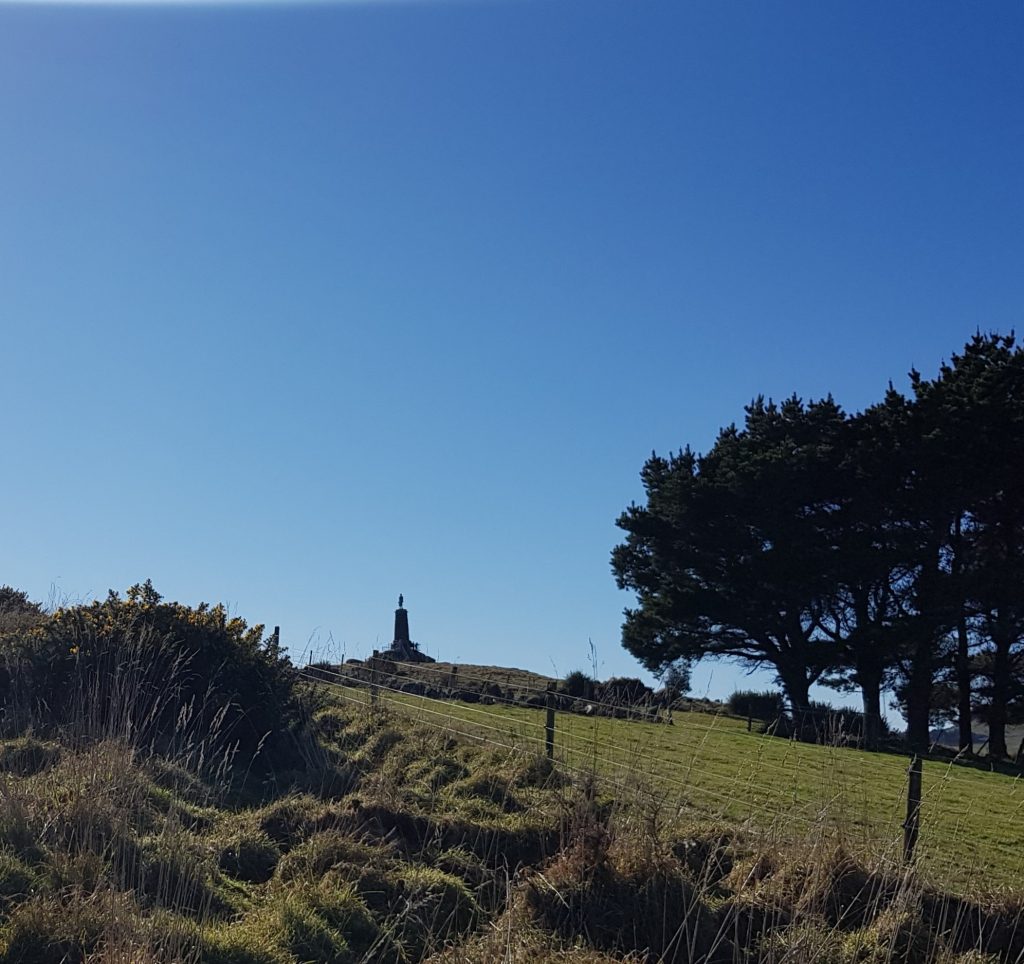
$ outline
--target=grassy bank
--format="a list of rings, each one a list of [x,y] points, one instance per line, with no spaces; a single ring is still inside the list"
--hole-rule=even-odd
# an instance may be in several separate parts
[[[572,772],[594,770],[613,784],[644,788],[667,808],[679,808],[765,829],[775,827],[799,838],[826,821],[853,851],[896,858],[900,850],[905,807],[907,757],[891,753],[869,753],[852,748],[805,744],[749,732],[745,720],[694,712],[674,714],[673,725],[556,713],[555,745],[557,758]],[[1020,778],[941,760],[925,761],[920,856],[922,874],[966,894],[1018,887],[1024,876],[1024,787]],[[485,740],[540,751],[544,744],[545,711],[500,703],[484,704],[434,700],[383,689],[382,702],[429,725],[442,726]],[[339,698],[365,703],[370,699],[366,688],[339,688]]]
[[[1000,851],[991,838],[1008,824],[956,824],[943,842],[935,821],[955,818],[949,802],[959,792],[966,810],[1000,807],[1012,831],[1015,787],[980,773],[928,770],[922,864],[894,861],[903,760],[759,737],[736,722],[695,712],[677,713],[673,726],[557,712],[554,763],[544,755],[544,712],[518,706],[498,684],[455,701],[374,688],[317,684],[314,669],[296,670],[271,636],[218,608],[165,602],[148,582],[87,606],[45,614],[36,607],[0,643],[0,962],[12,964],[486,964],[493,961],[592,964],[611,961],[727,964],[1020,961],[1024,956],[1021,898],[1007,863],[972,882],[968,869]],[[521,673],[517,686],[535,693],[541,683]]]
[[[496,960],[593,963],[618,960],[735,962],[888,961],[957,962],[1012,961],[1024,953],[1019,906],[1008,895],[967,901],[853,851],[833,821],[822,820],[799,841],[682,811],[647,810],[648,797],[613,794],[587,779],[568,780],[534,753],[466,740],[403,709],[362,708],[351,702],[319,710],[313,723],[326,755],[301,790],[264,786],[235,796],[159,756],[147,756],[113,740],[75,748],[25,739],[0,744],[0,960],[22,964],[201,962],[212,964],[353,964],[360,961],[485,964]]]
[[[686,811],[651,810],[649,794],[615,791],[585,777],[571,780],[533,753],[456,736],[456,730],[413,718],[405,707],[361,707],[350,701],[320,709],[312,723],[323,754],[300,787],[275,786],[273,777],[242,792],[211,783],[158,755],[146,755],[113,739],[76,747],[24,738],[0,745],[0,961],[30,964],[193,962],[197,964],[354,964],[359,961],[483,964],[494,961],[593,964],[612,961],[807,962],[921,961],[942,964],[1017,960],[1024,951],[1019,904],[1007,895],[968,902],[851,849],[833,821],[822,818],[799,841]]]

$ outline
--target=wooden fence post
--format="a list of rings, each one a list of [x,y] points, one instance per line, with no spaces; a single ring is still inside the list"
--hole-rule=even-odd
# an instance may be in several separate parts
[[[546,753],[548,759],[553,759],[554,753],[555,723],[555,701],[554,682],[548,685],[546,696],[546,718],[545,731]]]
[[[903,826],[904,830],[904,845],[903,849],[904,861],[908,863],[913,860],[915,850],[919,834],[922,790],[922,757],[918,754],[914,754],[908,772],[907,813]]]

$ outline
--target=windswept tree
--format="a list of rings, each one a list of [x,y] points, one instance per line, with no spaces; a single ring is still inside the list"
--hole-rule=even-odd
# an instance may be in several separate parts
[[[831,515],[828,536],[833,550],[829,558],[831,588],[825,595],[827,606],[821,622],[822,632],[835,643],[838,651],[838,669],[822,682],[839,689],[858,689],[862,697],[865,745],[876,748],[882,729],[881,690],[897,668],[904,641],[904,621],[916,573],[907,553],[911,547],[898,494],[904,484],[904,470],[900,456],[907,401],[891,389],[885,402],[847,420],[838,471],[833,475],[835,511]]]
[[[1024,642],[1024,350],[1017,346],[1013,335],[977,334],[930,381],[911,373],[923,450],[926,454],[917,476],[933,478],[929,498],[936,510],[936,538],[942,538],[941,567],[947,575],[940,607],[946,610],[946,621],[955,631],[955,677],[959,693],[961,748],[969,748],[972,668],[983,668],[981,689],[989,728],[989,754],[998,757],[1009,756],[1006,741],[1007,714],[1018,689],[1020,651]],[[982,650],[980,659],[971,662],[972,643]]]
[[[846,418],[831,398],[806,404],[794,397],[779,405],[760,398],[747,407],[743,429],[731,426],[721,432],[712,450],[700,458],[689,448],[665,458],[653,454],[641,471],[647,504],[630,506],[617,521],[627,537],[612,553],[612,568],[620,588],[634,590],[638,606],[626,610],[622,644],[653,672],[679,659],[732,658],[753,666],[768,665],[775,671],[797,715],[809,707],[809,687],[837,664],[838,648],[823,628],[833,586],[829,576],[834,550],[829,536]]]
[[[981,708],[990,725],[989,753],[1006,757],[1006,722],[1024,699],[1024,354],[1012,336],[978,334],[930,381],[911,371],[912,396],[890,389],[880,403],[849,419],[831,399],[804,404],[794,397],[779,405],[759,399],[746,409],[744,426],[723,429],[711,451],[699,457],[688,448],[665,459],[654,454],[642,470],[647,504],[630,506],[617,522],[627,537],[613,552],[612,565],[619,587],[635,591],[638,605],[625,611],[623,645],[655,672],[675,659],[729,658],[774,668],[796,713],[805,708],[814,681],[862,691],[867,744],[873,745],[880,729],[882,688],[891,684],[907,718],[909,743],[916,751],[927,749],[934,706],[955,691],[961,749],[970,750],[973,715]]]

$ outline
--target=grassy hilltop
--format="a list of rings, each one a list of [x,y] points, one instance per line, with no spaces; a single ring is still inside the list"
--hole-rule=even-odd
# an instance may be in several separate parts
[[[982,879],[968,874],[996,852],[1000,832],[1016,848],[1013,811],[987,826],[924,823],[921,868],[892,859],[889,789],[898,797],[898,758],[750,735],[738,721],[678,712],[672,726],[558,712],[554,763],[543,754],[543,710],[435,699],[385,688],[343,687],[292,667],[269,638],[214,608],[163,603],[149,587],[138,591],[79,610],[35,617],[1,634],[4,739],[0,740],[0,961],[22,964],[201,962],[209,964],[576,962],[950,962],[1017,961],[1024,952],[1021,892],[1007,863]],[[951,776],[933,768],[926,783],[926,803],[958,786],[966,808],[1012,802],[1015,789],[1004,776],[957,769]]]

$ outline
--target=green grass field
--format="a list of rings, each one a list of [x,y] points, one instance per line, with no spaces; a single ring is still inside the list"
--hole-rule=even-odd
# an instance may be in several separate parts
[[[693,811],[779,833],[779,837],[806,837],[826,830],[840,834],[851,851],[896,859],[901,851],[908,760],[905,756],[799,743],[747,731],[746,720],[693,712],[676,714],[672,725],[556,713],[555,757],[572,771],[598,773],[611,787],[638,793],[665,813]],[[1019,888],[1024,880],[1024,786],[1019,779],[970,767],[929,760],[925,762],[919,859],[925,876],[967,894]],[[545,711],[501,704],[485,705],[428,699],[384,690],[382,704],[465,737],[507,746],[532,747],[543,753]],[[336,687],[339,694],[361,703],[370,699],[367,689]]]

